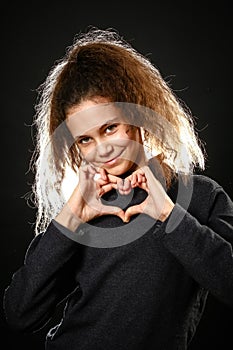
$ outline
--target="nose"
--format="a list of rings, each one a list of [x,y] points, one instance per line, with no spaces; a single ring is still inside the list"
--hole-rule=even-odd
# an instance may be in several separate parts
[[[109,155],[110,155],[113,149],[112,145],[110,143],[106,142],[100,142],[96,147],[97,154],[101,157],[105,157]]]

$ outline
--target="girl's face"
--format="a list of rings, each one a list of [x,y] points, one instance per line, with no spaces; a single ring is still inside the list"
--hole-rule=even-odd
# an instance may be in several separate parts
[[[104,168],[110,174],[115,175],[119,175],[131,170],[135,170],[144,160],[144,154],[140,129],[136,127],[129,125],[118,109],[105,98],[100,97],[90,100],[86,100],[69,110],[67,114],[67,125],[71,133],[75,139],[79,148],[82,158],[92,165],[96,168]]]

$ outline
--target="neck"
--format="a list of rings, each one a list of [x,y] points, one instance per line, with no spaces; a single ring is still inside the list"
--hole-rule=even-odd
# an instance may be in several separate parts
[[[140,151],[131,169],[129,170],[134,171],[148,164],[148,160],[145,154],[144,150],[143,149],[141,153]]]
[[[147,165],[148,163],[148,159],[146,157],[144,152],[141,152],[141,153],[137,158],[133,164],[130,169],[128,169],[125,173],[118,175],[119,177],[124,179],[125,178],[131,174],[138,169],[139,169],[143,166]]]

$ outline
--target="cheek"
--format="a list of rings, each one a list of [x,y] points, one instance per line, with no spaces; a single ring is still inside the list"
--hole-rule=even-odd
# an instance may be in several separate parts
[[[128,128],[123,129],[117,136],[113,137],[112,141],[113,145],[125,147],[128,146],[136,141],[136,135],[133,131],[131,127],[126,127]]]
[[[89,146],[90,147],[86,147],[80,148],[80,153],[82,158],[87,159],[85,160],[90,161],[95,155],[95,147]]]
[[[136,151],[140,148],[141,144],[140,141],[135,138],[131,138],[130,136],[125,133],[118,138],[113,140],[112,141],[112,145],[117,148],[117,147],[122,148],[126,148],[131,152]]]
[[[138,150],[141,146],[142,144],[140,136],[136,130],[134,129],[130,129],[127,134],[127,138],[126,142],[130,145],[131,148],[135,148],[135,150]]]

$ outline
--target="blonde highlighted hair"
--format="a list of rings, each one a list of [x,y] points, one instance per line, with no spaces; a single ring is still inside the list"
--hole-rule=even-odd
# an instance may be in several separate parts
[[[166,176],[167,188],[169,186],[173,177],[178,173],[191,174],[196,166],[203,170],[205,166],[204,148],[195,130],[195,123],[190,111],[184,103],[176,95],[155,66],[150,60],[138,52],[113,29],[103,30],[91,27],[87,32],[79,33],[74,39],[72,45],[68,47],[63,58],[55,62],[45,81],[38,89],[38,101],[35,107],[35,113],[33,125],[36,129],[36,144],[30,166],[35,175],[31,198],[37,209],[35,229],[36,234],[44,231],[49,223],[57,214],[65,203],[65,197],[60,193],[67,167],[77,173],[81,160],[76,143],[71,143],[71,136],[68,131],[63,128],[62,133],[57,133],[59,127],[66,119],[67,111],[84,100],[91,99],[97,96],[108,98],[110,102],[145,107],[141,121],[132,120],[132,124],[140,126],[143,132],[144,144],[147,149],[158,158]]]

